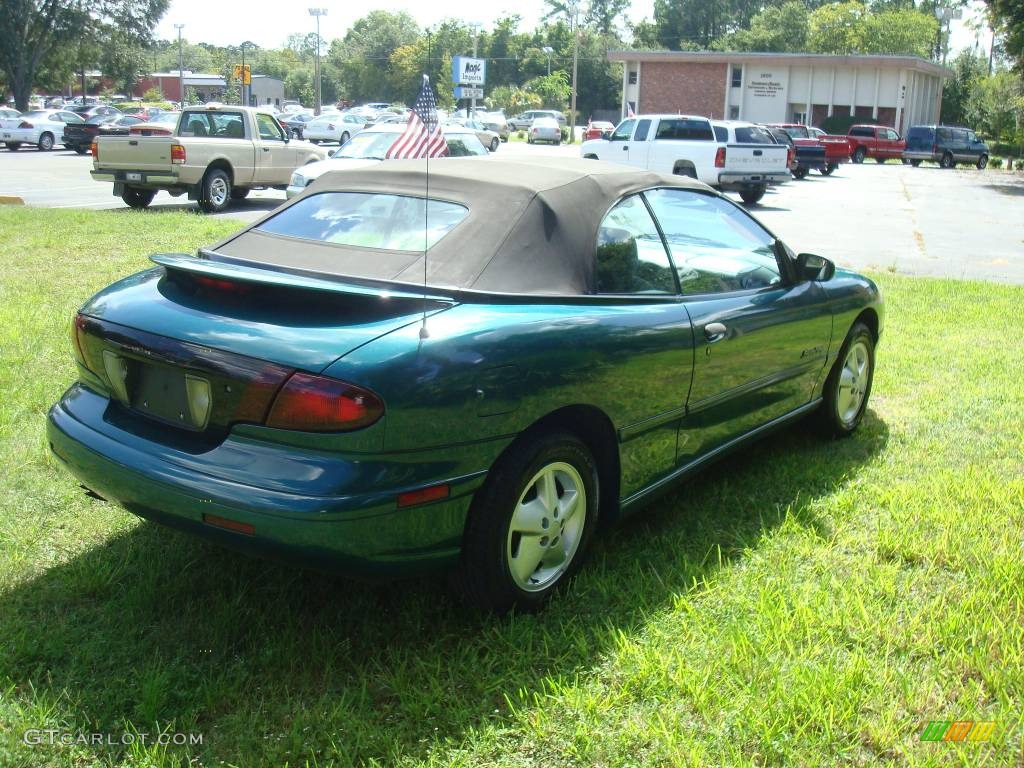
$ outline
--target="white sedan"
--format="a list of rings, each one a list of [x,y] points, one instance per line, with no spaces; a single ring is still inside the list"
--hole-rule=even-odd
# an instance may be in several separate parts
[[[308,185],[328,171],[351,169],[372,165],[383,161],[388,150],[406,129],[404,124],[390,123],[371,126],[335,151],[328,159],[308,164],[297,169],[292,175],[286,194],[289,199],[302,193]],[[445,126],[443,130],[448,147],[450,157],[487,156],[489,151],[480,141],[474,131],[460,126]]]
[[[52,109],[27,112],[18,118],[0,121],[0,139],[10,151],[16,150],[23,144],[32,144],[42,151],[49,151],[62,139],[65,125],[69,123],[84,123],[83,118],[72,112]]]
[[[545,141],[554,143],[560,146],[562,139],[561,129],[556,119],[549,117],[540,117],[533,120],[528,130],[527,137],[528,143],[535,143],[539,141]]]
[[[352,137],[364,130],[367,122],[365,116],[348,113],[323,114],[306,123],[303,132],[304,139],[317,143],[323,141],[344,144]]]

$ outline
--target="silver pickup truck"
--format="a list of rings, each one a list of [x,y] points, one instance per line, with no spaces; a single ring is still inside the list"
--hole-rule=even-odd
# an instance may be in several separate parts
[[[184,109],[172,136],[101,136],[93,145],[93,179],[113,184],[113,193],[134,208],[146,208],[160,189],[176,197],[185,194],[207,212],[222,211],[234,200],[243,199],[251,189],[271,188],[285,189],[294,170],[302,165],[324,159],[328,152],[308,142],[292,139],[271,113],[254,108],[214,104]]]

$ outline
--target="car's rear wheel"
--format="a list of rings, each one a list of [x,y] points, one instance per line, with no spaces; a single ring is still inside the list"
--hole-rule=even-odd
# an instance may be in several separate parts
[[[918,159],[914,159],[910,161],[910,162],[913,167],[919,167],[922,161]]]
[[[808,173],[808,169],[804,167],[797,167],[792,173],[795,178],[799,180],[805,178]]]
[[[40,151],[51,151],[54,146],[54,137],[51,133],[45,132],[40,136],[37,148]]]
[[[123,201],[132,208],[137,209],[145,209],[150,205],[156,194],[156,190],[148,190],[130,187],[126,187],[121,195]]]
[[[5,145],[9,151],[16,151],[21,147],[21,142],[7,142]]]
[[[84,155],[89,152],[89,148],[83,146],[77,145],[73,148],[75,152],[80,155]]]
[[[825,176],[831,175],[837,168],[839,164],[833,163],[828,163],[825,168],[820,169],[821,174]]]
[[[887,158],[881,157],[876,157],[875,159],[877,164],[883,164],[885,163]]]
[[[757,189],[745,190],[740,191],[739,194],[744,203],[750,205],[755,204],[762,199],[766,192],[766,188],[762,187]]]
[[[347,132],[343,132],[341,136],[339,141],[339,145],[343,145],[348,141],[350,137],[348,133]]]
[[[955,165],[955,161],[953,155],[949,152],[947,152],[941,157],[940,164],[941,167],[947,169],[953,168]]]
[[[988,155],[981,155],[978,159],[977,163],[977,167],[979,170],[983,170],[987,167],[988,161]]]
[[[500,139],[497,137],[495,137],[491,140],[489,148],[491,152],[496,152],[500,144]]]
[[[859,147],[853,152],[852,159],[853,162],[858,164],[863,163],[867,153],[864,147]]]
[[[597,524],[599,484],[596,465],[588,448],[571,434],[555,432],[513,446],[491,469],[486,482],[474,498],[466,528],[461,559],[453,581],[464,597],[481,608],[503,613],[513,608],[525,610],[537,608],[574,575],[581,565]]]
[[[870,329],[863,323],[857,322],[852,327],[825,383],[822,406],[817,413],[819,426],[828,434],[839,437],[843,437],[853,433],[859,425],[866,409],[873,382],[875,341]]]
[[[215,168],[208,171],[201,183],[200,195],[198,201],[199,207],[204,211],[210,213],[221,212],[227,208],[231,200],[232,186],[229,176],[225,171],[219,168]]]

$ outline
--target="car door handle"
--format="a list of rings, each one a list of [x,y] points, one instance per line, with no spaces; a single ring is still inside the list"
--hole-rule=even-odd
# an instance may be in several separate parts
[[[708,343],[714,343],[725,338],[727,333],[727,327],[721,323],[715,322],[707,324],[704,328],[705,337]]]
[[[627,151],[628,149],[628,145],[623,145],[622,149],[624,150],[622,151]]]
[[[262,148],[264,152],[270,152],[270,148],[268,147],[264,147]]]

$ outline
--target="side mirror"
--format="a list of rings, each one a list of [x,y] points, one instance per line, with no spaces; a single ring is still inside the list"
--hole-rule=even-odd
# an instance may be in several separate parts
[[[802,253],[797,256],[797,275],[800,280],[815,281],[821,282],[830,280],[835,274],[835,263],[828,259],[811,253]]]
[[[610,130],[606,130],[601,133],[602,138],[606,140],[610,140],[612,135],[612,131]]]

